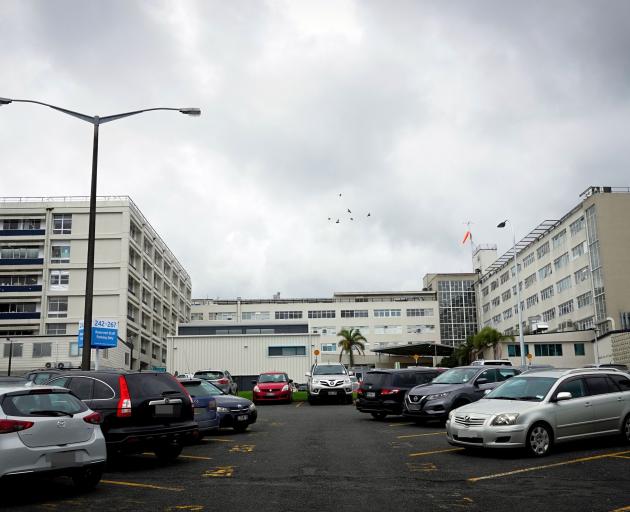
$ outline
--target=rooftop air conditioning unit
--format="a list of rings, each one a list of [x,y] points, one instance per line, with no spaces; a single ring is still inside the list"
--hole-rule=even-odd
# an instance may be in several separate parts
[[[539,333],[544,333],[548,331],[550,326],[546,323],[542,322],[537,322],[532,324],[532,333],[536,334]]]

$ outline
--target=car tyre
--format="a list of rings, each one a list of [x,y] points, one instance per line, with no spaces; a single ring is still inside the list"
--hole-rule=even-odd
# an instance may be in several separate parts
[[[375,420],[379,420],[380,421],[386,418],[387,414],[384,412],[372,412],[371,415]]]
[[[552,445],[552,433],[550,427],[543,423],[535,423],[528,431],[526,441],[526,447],[528,454],[534,457],[542,457],[548,454]]]
[[[103,467],[99,465],[100,466],[90,466],[84,467],[76,471],[72,475],[72,479],[75,486],[82,491],[88,491],[94,489],[101,479],[103,472]]]
[[[622,430],[622,434],[624,439],[626,443],[630,443],[630,414],[628,414],[625,419],[623,423]]]
[[[178,458],[182,451],[183,447],[181,444],[166,444],[158,446],[154,449],[155,456],[162,462],[165,463],[169,463],[174,461]]]

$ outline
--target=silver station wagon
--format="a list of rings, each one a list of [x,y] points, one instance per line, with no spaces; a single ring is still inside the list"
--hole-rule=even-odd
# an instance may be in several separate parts
[[[453,445],[467,447],[508,448],[525,447],[532,456],[545,456],[555,443],[605,435],[621,435],[630,443],[630,374],[610,369],[575,369],[571,370],[545,370],[535,371],[511,378],[476,402],[451,411],[446,424],[448,442]]]

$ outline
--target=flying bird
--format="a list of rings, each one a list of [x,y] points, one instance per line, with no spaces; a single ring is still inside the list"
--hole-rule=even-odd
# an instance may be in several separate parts
[[[368,212],[367,215],[367,217],[370,217],[371,215],[372,214]]]
[[[349,213],[352,213],[350,209],[347,209],[348,214]]]

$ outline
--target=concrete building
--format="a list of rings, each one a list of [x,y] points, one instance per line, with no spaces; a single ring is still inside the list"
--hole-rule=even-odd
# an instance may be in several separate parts
[[[518,323],[517,285],[520,290],[524,329],[526,333],[544,330],[548,332],[579,331],[595,329],[600,336],[609,331],[630,329],[630,229],[627,220],[630,216],[630,188],[590,187],[580,195],[581,201],[559,220],[545,220],[516,244],[519,283],[517,283],[512,249],[489,265],[481,263],[478,295],[480,326],[491,326],[505,333],[518,334]],[[480,260],[487,261],[487,253]]]
[[[57,198],[0,198],[0,340],[5,346],[0,353],[0,373],[7,367],[7,338],[23,344],[20,356],[13,353],[13,364],[24,367],[41,367],[46,363],[80,365],[80,351],[76,344],[78,322],[83,320],[86,269],[89,198],[79,197]],[[191,280],[186,271],[129,197],[100,197],[97,202],[94,289],[94,319],[116,319],[119,323],[119,347],[109,350],[102,362],[114,367],[147,368],[166,365],[166,336],[175,334],[177,324],[190,319]]]
[[[307,322],[309,334],[317,335],[317,341],[311,349],[321,351],[321,360],[339,360],[338,333],[341,329],[356,328],[367,338],[365,355],[355,357],[356,367],[392,366],[397,362],[409,365],[413,355],[423,356],[418,361],[422,364],[432,364],[435,355],[445,354],[441,347],[437,291],[428,291],[336,293],[330,298],[281,299],[278,294],[274,299],[239,299],[233,300],[193,299],[190,325],[180,327],[180,335],[186,328],[220,326],[215,335],[227,335],[232,329],[234,335],[247,334],[249,325],[251,332],[263,333],[260,329],[273,324]],[[403,346],[410,348],[395,355],[395,349]]]

